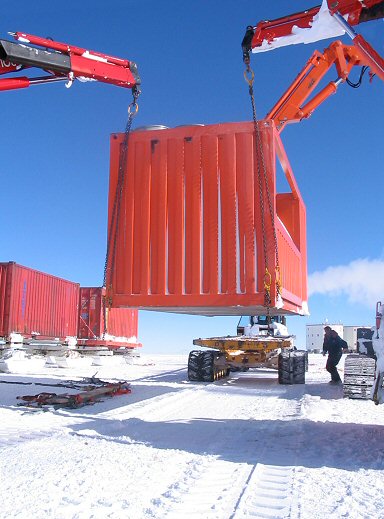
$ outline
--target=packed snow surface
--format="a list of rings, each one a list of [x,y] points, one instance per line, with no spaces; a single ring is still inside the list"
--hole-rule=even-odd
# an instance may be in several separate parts
[[[35,409],[19,406],[16,397],[45,391],[64,392],[64,388],[40,385],[81,379],[95,374],[94,365],[62,369],[45,367],[23,374],[1,373],[0,439],[1,495],[0,518],[111,519],[167,518],[236,519],[249,517],[306,519],[343,518],[384,518],[384,407],[367,400],[351,400],[343,398],[342,386],[328,385],[329,376],[324,367],[326,358],[311,353],[305,385],[284,386],[277,383],[277,373],[271,370],[258,370],[231,374],[230,378],[212,383],[187,382],[186,356],[141,356],[130,364],[108,365],[108,359],[98,368],[97,377],[113,381],[129,380],[133,392],[77,409]]]

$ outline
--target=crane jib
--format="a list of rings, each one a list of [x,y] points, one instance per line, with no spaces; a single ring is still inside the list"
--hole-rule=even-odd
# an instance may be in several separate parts
[[[68,74],[71,70],[71,61],[69,56],[64,54],[42,50],[36,48],[18,44],[5,40],[0,40],[0,59],[5,62],[10,62],[19,66],[36,67],[62,74]],[[8,68],[7,72],[14,70],[14,68]]]
[[[67,80],[67,86],[71,86],[75,79],[104,82],[118,86],[132,89],[141,83],[136,63],[123,59],[65,44],[23,33],[9,33],[16,39],[17,43],[6,40],[0,40],[0,75],[15,72],[22,69],[37,68],[42,70],[48,74],[41,77],[15,77],[0,80],[0,90],[7,90],[27,87],[27,86],[58,81]]]

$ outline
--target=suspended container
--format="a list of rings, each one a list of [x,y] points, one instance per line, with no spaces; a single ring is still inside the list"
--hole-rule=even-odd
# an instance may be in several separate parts
[[[78,336],[78,346],[101,347],[105,347],[111,350],[124,348],[125,349],[133,349],[143,346],[138,341],[138,312],[136,309],[124,308],[104,308],[103,300],[105,293],[105,289],[98,287],[81,287],[80,292]]]
[[[0,336],[7,342],[23,342],[23,339],[33,338],[64,341],[77,336],[79,292],[79,284],[68,281],[12,262],[0,263]]]
[[[130,307],[153,310],[204,315],[261,315],[266,313],[264,284],[270,285],[270,314],[307,314],[306,221],[305,207],[279,136],[272,122],[265,120],[258,123],[261,148],[251,122],[217,124],[206,126],[184,126],[179,128],[131,132],[130,138],[122,188],[118,182],[124,134],[114,134],[111,138],[109,209],[109,237],[108,290],[114,307]],[[280,164],[289,192],[276,193],[276,166]],[[275,281],[281,282],[280,291]],[[282,297],[279,302],[278,291]]]

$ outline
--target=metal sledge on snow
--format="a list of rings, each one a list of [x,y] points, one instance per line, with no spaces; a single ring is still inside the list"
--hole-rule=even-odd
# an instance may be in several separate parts
[[[38,407],[49,406],[60,407],[77,408],[101,401],[102,396],[114,397],[113,396],[131,393],[130,385],[128,382],[124,381],[113,383],[97,380],[102,384],[98,386],[90,386],[84,391],[73,394],[65,393],[59,394],[47,392],[44,392],[34,395],[17,396],[17,400],[22,400],[19,405],[25,405],[29,407]]]

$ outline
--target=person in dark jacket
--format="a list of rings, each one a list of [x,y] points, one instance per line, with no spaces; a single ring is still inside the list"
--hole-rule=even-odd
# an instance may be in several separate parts
[[[324,357],[328,352],[328,357],[326,365],[326,370],[330,373],[331,377],[330,383],[335,384],[341,384],[341,379],[336,366],[339,362],[342,356],[342,353],[347,351],[348,344],[339,336],[335,330],[332,330],[328,325],[324,329],[323,355]]]

